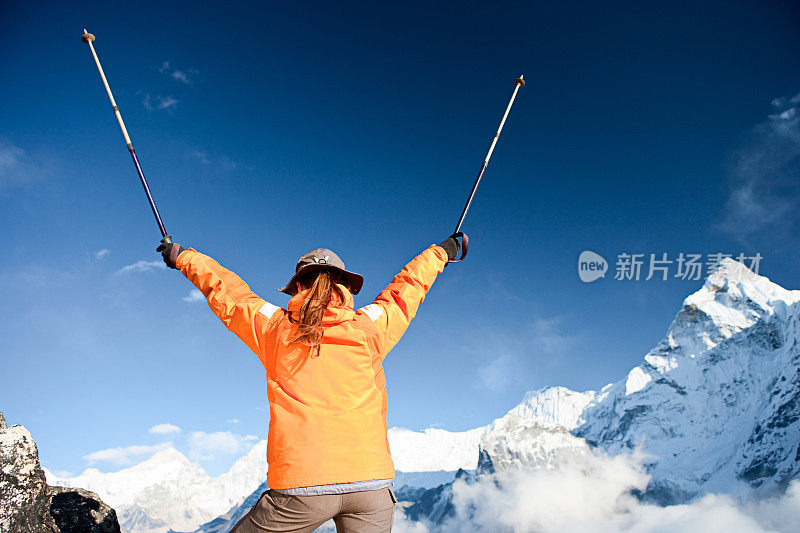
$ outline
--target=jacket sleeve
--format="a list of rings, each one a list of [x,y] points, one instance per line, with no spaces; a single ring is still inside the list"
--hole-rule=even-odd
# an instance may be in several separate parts
[[[261,358],[265,351],[265,333],[269,325],[270,318],[279,308],[267,302],[252,292],[248,285],[233,272],[223,267],[212,258],[190,248],[180,254],[176,261],[176,266],[205,296],[211,309],[227,328],[243,341]]]
[[[405,332],[437,276],[442,272],[447,262],[447,253],[440,246],[432,245],[415,258],[402,269],[379,295],[371,305],[362,308],[372,321],[378,331],[380,340],[380,355],[383,359],[397,343]]]

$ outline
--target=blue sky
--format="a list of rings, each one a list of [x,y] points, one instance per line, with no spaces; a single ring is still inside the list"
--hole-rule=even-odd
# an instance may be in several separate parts
[[[176,241],[209,254],[241,275],[258,294],[281,306],[288,299],[275,290],[287,280],[299,255],[317,246],[331,247],[367,279],[356,305],[366,305],[413,255],[451,232],[518,76],[526,78],[464,227],[472,239],[469,260],[450,267],[438,280],[405,338],[385,361],[390,395],[389,425],[463,430],[485,424],[514,406],[526,391],[553,384],[588,390],[619,379],[661,338],[684,297],[702,284],[688,279],[613,280],[617,254],[761,253],[761,273],[789,288],[798,288],[798,121],[800,82],[800,11],[788,3],[570,3],[414,4],[249,3],[235,6],[186,3],[104,4],[16,3],[0,7],[6,25],[0,39],[0,205],[4,299],[0,408],[8,420],[31,428],[47,467],[76,473],[91,465],[113,471],[167,441],[217,474],[268,428],[264,372],[256,358],[216,320],[180,274],[159,268],[155,246],[160,238],[87,47],[79,39],[84,26],[98,37],[95,44],[168,230]],[[588,248],[612,264],[607,277],[586,285],[577,278],[577,255]]]

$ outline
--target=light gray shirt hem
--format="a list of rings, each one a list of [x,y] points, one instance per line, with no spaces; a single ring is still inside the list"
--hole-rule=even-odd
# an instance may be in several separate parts
[[[272,489],[277,492],[288,495],[307,496],[319,495],[340,494],[371,490],[377,490],[392,486],[394,477],[389,479],[369,480],[365,481],[345,483],[321,485],[304,487],[285,489]]]

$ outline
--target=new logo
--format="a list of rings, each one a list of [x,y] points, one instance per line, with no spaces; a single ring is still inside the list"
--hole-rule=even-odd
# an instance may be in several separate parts
[[[608,269],[608,263],[603,257],[596,253],[585,249],[580,255],[578,261],[578,273],[580,280],[586,283],[592,282],[604,276]]]

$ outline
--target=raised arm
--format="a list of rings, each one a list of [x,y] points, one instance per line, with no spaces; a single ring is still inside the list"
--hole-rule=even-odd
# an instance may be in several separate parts
[[[252,292],[249,286],[236,274],[220,265],[217,261],[193,249],[184,250],[180,247],[177,254],[172,250],[165,251],[164,256],[167,265],[180,270],[205,296],[211,309],[227,328],[243,341],[262,359],[267,339],[263,335],[269,330],[269,322],[279,308],[267,302]]]
[[[378,296],[373,303],[361,309],[374,323],[379,333],[381,342],[381,357],[385,357],[397,343],[405,332],[437,276],[442,272],[449,258],[455,258],[458,249],[456,240],[449,239],[439,246],[433,245],[416,257],[401,270]]]

